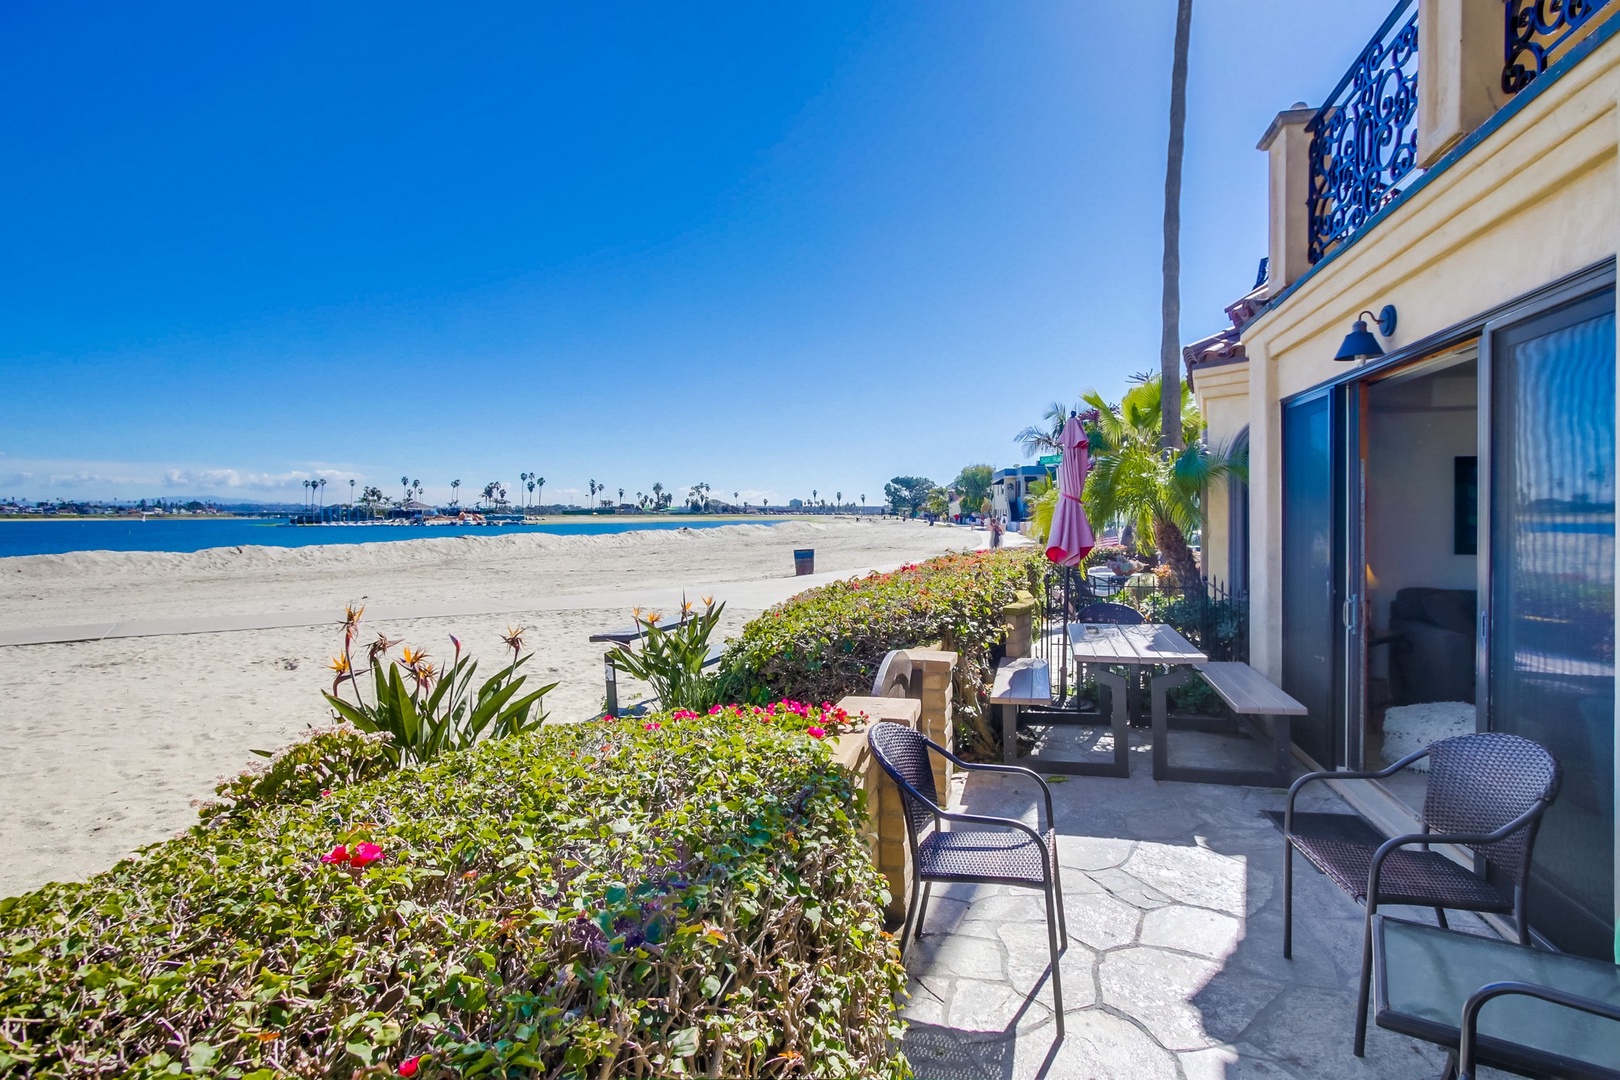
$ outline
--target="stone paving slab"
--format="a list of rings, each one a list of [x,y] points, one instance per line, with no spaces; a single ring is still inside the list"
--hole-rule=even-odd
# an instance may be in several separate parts
[[[1295,959],[1282,959],[1281,833],[1263,814],[1284,804],[1278,790],[1155,782],[1142,770],[1130,779],[1074,778],[1052,785],[1070,946],[1060,960],[1067,1038],[1056,1043],[1043,901],[1039,891],[1001,886],[935,885],[920,939],[906,949],[910,988],[904,1049],[920,1080],[1010,1080],[1024,1077],[1195,1080],[1424,1080],[1440,1075],[1445,1057],[1434,1047],[1372,1027],[1364,1060],[1351,1054],[1363,910],[1301,859],[1295,861]],[[970,775],[955,797],[966,811],[1035,820],[1036,797],[1028,780]],[[1349,812],[1334,796],[1325,792],[1301,798],[1301,808]],[[1483,933],[1483,923],[1458,915],[1452,925]]]

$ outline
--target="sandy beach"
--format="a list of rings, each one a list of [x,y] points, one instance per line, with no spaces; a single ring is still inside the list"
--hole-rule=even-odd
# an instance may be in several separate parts
[[[912,523],[836,520],[596,536],[502,535],[294,548],[242,547],[190,553],[96,552],[0,559],[0,641],[49,639],[49,644],[0,645],[0,851],[0,896],[94,873],[141,845],[166,838],[195,822],[192,800],[209,796],[216,778],[253,764],[252,748],[275,749],[329,716],[319,694],[331,681],[325,665],[338,643],[337,624],[346,603],[365,601],[368,625],[442,656],[453,632],[480,657],[498,658],[503,628],[523,624],[535,655],[529,670],[559,685],[545,703],[553,719],[583,718],[601,709],[603,646],[587,642],[593,632],[628,624],[632,605],[659,607],[711,593],[728,603],[721,631],[732,634],[748,617],[811,583],[982,544],[984,533]],[[793,578],[793,548],[814,548],[817,573],[813,579]]]

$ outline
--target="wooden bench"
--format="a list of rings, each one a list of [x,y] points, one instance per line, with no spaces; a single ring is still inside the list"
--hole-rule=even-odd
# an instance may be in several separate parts
[[[1001,719],[1004,763],[1016,764],[1018,758],[1016,733],[1019,707],[1027,705],[1051,705],[1051,683],[1049,666],[1047,661],[1032,657],[1002,659],[997,663],[990,701],[999,711]]]
[[[1244,662],[1208,662],[1194,666],[1195,673],[1207,683],[1237,717],[1253,719],[1270,744],[1271,768],[1257,769],[1210,766],[1173,766],[1169,763],[1167,710],[1162,699],[1153,702],[1153,774],[1155,779],[1288,788],[1292,775],[1291,717],[1308,715],[1308,709]],[[1188,680],[1154,679],[1153,693],[1156,699]]]

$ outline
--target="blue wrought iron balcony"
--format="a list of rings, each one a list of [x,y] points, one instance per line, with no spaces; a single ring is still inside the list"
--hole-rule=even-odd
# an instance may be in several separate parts
[[[1419,0],[1400,0],[1305,128],[1309,138],[1308,261],[1312,266],[1356,235],[1378,213],[1397,199],[1423,174],[1419,149],[1420,58],[1419,53]],[[1502,0],[1502,37],[1481,45],[1500,50],[1502,94],[1509,99],[1525,90],[1620,9],[1612,0]]]

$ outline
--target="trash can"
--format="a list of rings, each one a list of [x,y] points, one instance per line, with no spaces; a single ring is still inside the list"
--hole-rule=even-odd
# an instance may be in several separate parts
[[[810,575],[814,573],[814,549],[795,549],[794,556],[796,576]]]

